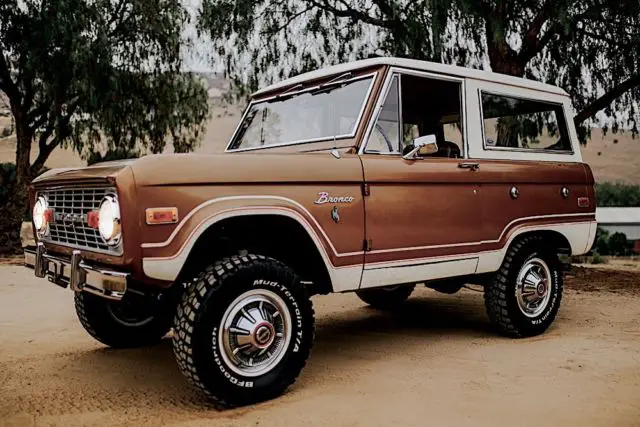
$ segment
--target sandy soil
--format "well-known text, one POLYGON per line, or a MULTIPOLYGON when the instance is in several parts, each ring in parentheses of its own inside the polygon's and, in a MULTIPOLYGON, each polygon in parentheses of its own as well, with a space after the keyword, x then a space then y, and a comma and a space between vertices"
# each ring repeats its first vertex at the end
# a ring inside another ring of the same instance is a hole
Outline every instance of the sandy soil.
POLYGON ((640 425, 640 273, 578 268, 568 280, 566 296, 556 324, 544 335, 533 339, 511 340, 494 335, 483 310, 481 294, 465 291, 450 297, 420 288, 399 312, 385 313, 366 308, 354 295, 336 295, 314 298, 317 314, 317 341, 309 362, 298 381, 282 398, 256 406, 220 412, 212 408, 187 386, 174 364, 169 341, 155 347, 135 350, 110 350, 90 339, 76 320, 70 292, 36 279, 25 268, 0 265, 0 425, 12 426, 139 425, 368 425, 537 425, 625 426, 640 425))

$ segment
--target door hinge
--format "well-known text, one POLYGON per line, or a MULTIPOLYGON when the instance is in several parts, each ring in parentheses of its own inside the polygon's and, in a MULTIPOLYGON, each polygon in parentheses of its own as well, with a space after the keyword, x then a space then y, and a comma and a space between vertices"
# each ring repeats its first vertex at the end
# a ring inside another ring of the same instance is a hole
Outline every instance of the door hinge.
POLYGON ((362 186, 362 195, 365 196, 370 196, 370 185, 365 183, 362 186))
POLYGON ((370 239, 367 239, 363 240, 363 250, 366 251, 371 251, 372 249, 372 240, 370 239))

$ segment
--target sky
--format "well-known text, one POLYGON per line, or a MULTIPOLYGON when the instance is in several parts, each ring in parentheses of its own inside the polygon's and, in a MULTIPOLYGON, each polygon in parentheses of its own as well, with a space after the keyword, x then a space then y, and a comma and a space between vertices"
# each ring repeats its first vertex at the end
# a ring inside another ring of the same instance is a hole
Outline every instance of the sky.
POLYGON ((184 38, 192 40, 193 47, 185 49, 184 55, 185 65, 185 69, 189 71, 200 72, 217 72, 222 71, 221 67, 212 65, 212 61, 209 57, 209 53, 211 44, 206 36, 198 37, 196 28, 197 14, 202 0, 183 0, 183 3, 191 15, 191 21, 184 30, 184 38))

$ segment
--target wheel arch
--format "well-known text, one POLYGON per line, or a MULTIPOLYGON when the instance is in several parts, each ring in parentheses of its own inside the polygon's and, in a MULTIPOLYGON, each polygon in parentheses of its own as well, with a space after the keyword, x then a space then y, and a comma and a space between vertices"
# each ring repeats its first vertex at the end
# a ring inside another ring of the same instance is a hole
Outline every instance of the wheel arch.
POLYGON ((310 224, 296 213, 282 210, 259 212, 241 212, 213 221, 196 238, 176 279, 177 284, 187 280, 201 267, 217 259, 244 253, 250 253, 268 256, 281 261, 293 269, 303 282, 312 282, 312 293, 329 293, 333 291, 331 276, 332 265, 325 248, 310 224))
POLYGON ((518 241, 532 237, 539 237, 547 247, 556 249, 558 254, 569 255, 573 253, 572 245, 570 241, 570 237, 568 237, 560 231, 549 229, 543 229, 537 230, 526 231, 518 234, 510 241, 509 248, 518 242, 518 241))

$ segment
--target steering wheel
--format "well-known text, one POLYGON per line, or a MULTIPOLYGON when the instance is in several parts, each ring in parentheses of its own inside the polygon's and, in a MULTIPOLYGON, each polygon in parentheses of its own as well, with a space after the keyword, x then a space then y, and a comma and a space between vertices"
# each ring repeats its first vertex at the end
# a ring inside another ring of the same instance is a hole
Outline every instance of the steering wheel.
POLYGON ((392 143, 385 133, 381 126, 377 123, 376 122, 375 128, 382 136, 388 148, 389 152, 393 153, 394 151, 393 145, 392 143))

